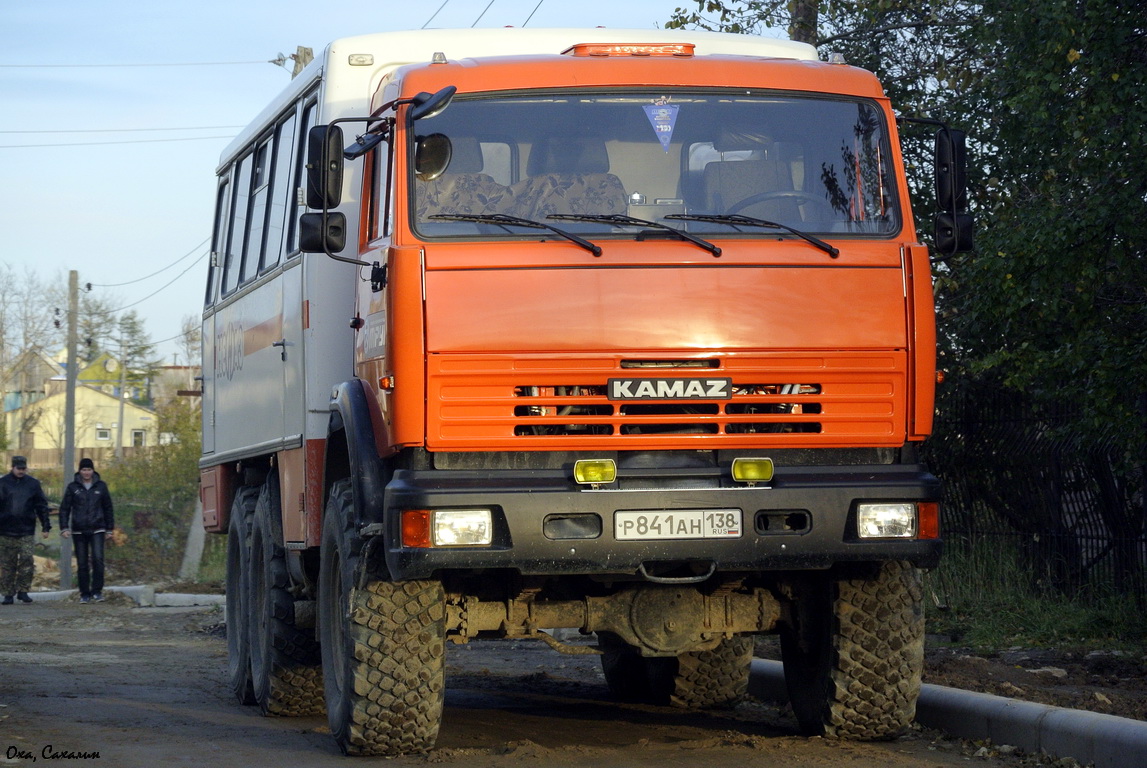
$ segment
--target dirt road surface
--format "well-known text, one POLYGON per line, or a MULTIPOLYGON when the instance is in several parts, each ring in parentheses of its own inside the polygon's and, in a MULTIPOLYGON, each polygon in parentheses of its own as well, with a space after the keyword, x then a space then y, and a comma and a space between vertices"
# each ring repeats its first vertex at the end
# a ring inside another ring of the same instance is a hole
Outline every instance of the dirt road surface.
POLYGON ((228 692, 222 614, 218 608, 138 608, 121 594, 109 603, 87 605, 66 601, 0 607, 0 765, 78 764, 149 768, 156 766, 240 766, 266 768, 373 765, 402 766, 437 764, 477 768, 566 767, 622 768, 703 766, 707 768, 784 767, 914 768, 920 766, 1003 766, 1036 765, 1034 758, 999 755, 994 748, 948 740, 933 731, 916 731, 894 743, 860 744, 799 737, 792 716, 773 706, 750 700, 731 711, 703 714, 611 702, 596 656, 564 656, 534 642, 483 641, 449 649, 445 719, 437 748, 428 754, 387 760, 343 757, 328 734, 325 718, 278 719, 262 717, 256 708, 240 706, 228 692))

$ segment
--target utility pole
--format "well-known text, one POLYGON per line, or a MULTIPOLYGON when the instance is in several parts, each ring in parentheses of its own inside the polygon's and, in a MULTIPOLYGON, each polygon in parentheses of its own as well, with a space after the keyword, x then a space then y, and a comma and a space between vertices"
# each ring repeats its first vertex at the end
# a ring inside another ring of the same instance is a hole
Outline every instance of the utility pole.
MULTIPOLYGON (((78 272, 72 269, 69 273, 68 295, 67 338, 67 360, 65 406, 65 436, 62 477, 66 488, 68 480, 75 468, 75 430, 76 388, 78 368, 77 352, 78 304, 78 272)), ((61 536, 60 577, 61 590, 71 589, 72 585, 71 561, 72 557, 72 543, 70 538, 61 536)))
POLYGON ((117 461, 123 457, 123 437, 124 431, 123 427, 124 415, 124 402, 126 383, 126 368, 124 360, 125 352, 123 329, 121 324, 120 333, 120 353, 119 368, 120 372, 118 414, 116 443, 114 451, 114 456, 117 461))

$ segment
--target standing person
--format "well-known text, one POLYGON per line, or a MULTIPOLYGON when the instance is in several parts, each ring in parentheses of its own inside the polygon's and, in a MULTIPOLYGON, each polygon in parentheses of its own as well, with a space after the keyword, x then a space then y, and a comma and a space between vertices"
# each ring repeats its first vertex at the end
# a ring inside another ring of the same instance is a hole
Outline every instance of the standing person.
POLYGON ((11 472, 0 478, 0 591, 4 596, 1 605, 12 605, 17 598, 24 603, 31 603, 32 599, 28 594, 32 581, 34 568, 33 551, 36 518, 39 518, 43 537, 47 538, 51 529, 47 501, 39 481, 27 473, 27 462, 24 456, 13 456, 11 464, 11 472))
POLYGON ((112 499, 107 486, 95 470, 92 459, 85 458, 80 461, 78 471, 64 493, 59 509, 61 534, 73 539, 78 573, 81 603, 103 602, 105 537, 114 530, 114 519, 112 499))

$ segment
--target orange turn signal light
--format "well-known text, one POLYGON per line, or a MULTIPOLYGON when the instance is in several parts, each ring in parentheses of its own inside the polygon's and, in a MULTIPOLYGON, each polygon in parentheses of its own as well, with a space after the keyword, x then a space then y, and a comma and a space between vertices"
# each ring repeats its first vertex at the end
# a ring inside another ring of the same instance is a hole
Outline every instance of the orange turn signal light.
POLYGON ((403 546, 411 548, 427 548, 432 545, 431 536, 431 510, 410 509, 403 511, 401 518, 401 537, 403 546))
POLYGON ((938 502, 917 502, 917 538, 922 539, 940 539, 940 506, 938 502))

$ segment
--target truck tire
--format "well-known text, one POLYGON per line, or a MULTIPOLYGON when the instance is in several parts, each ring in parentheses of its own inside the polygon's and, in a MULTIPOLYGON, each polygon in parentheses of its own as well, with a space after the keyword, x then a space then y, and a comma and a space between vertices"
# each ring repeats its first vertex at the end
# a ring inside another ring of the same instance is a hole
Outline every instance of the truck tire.
POLYGON ((602 652, 602 669, 612 694, 621 701, 673 706, 688 709, 705 709, 731 705, 743 698, 747 691, 753 646, 751 637, 736 637, 725 640, 713 650, 681 654, 676 657, 641 657, 639 652, 610 633, 603 633, 598 637, 602 652))
POLYGON ((732 706, 742 699, 747 692, 753 649, 752 637, 737 636, 725 640, 713 650, 682 654, 676 658, 671 681, 670 703, 674 706, 691 709, 705 709, 732 706))
POLYGON ((616 635, 609 632, 599 632, 598 637, 599 645, 602 651, 601 660, 603 673, 611 693, 619 701, 631 703, 664 703, 657 700, 668 700, 655 689, 659 677, 656 673, 657 667, 671 660, 642 657, 637 649, 624 642, 616 635))
POLYGON ((324 707, 320 650, 312 632, 298 628, 295 623, 294 600, 278 515, 279 509, 277 476, 272 473, 262 488, 254 514, 251 539, 251 563, 249 571, 249 587, 251 676, 254 697, 264 715, 299 716, 322 714, 324 707))
POLYGON ((243 486, 238 489, 231 508, 228 528, 225 614, 228 655, 228 676, 231 689, 242 705, 256 704, 250 668, 250 637, 247 598, 247 577, 250 560, 250 525, 259 493, 258 487, 243 486))
POLYGON ((914 719, 923 671, 924 618, 921 581, 918 570, 906 562, 885 562, 872 578, 820 579, 798 589, 795 627, 784 625, 781 630, 782 656, 787 688, 796 717, 803 733, 863 741, 890 739, 901 735, 914 719))
POLYGON ((350 481, 343 479, 333 484, 324 517, 320 565, 319 621, 328 718, 331 732, 345 755, 396 755, 423 752, 433 747, 439 730, 444 705, 445 599, 441 582, 427 580, 391 583, 369 563, 359 565, 363 546, 354 526, 353 496, 350 481), (355 584, 360 574, 364 583, 355 584))

